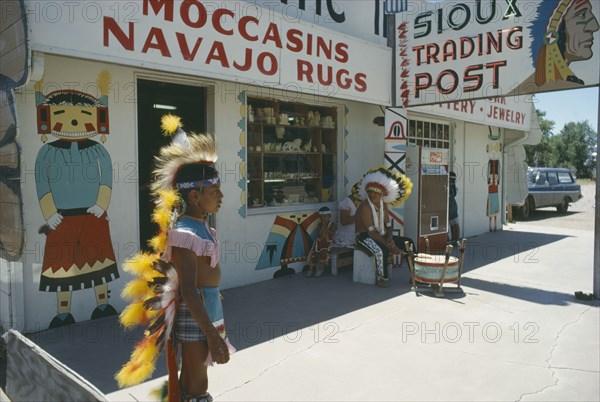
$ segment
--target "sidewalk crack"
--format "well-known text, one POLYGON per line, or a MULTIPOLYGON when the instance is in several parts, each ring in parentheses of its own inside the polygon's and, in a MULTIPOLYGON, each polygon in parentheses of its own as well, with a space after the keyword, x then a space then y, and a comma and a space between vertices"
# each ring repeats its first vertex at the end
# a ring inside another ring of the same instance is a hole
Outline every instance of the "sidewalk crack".
MULTIPOLYGON (((539 394, 553 387, 557 386, 559 381, 556 372, 559 369, 567 369, 565 368, 560 368, 553 366, 550 362, 557 347, 559 338, 562 332, 570 326, 580 321, 584 314, 597 306, 589 306, 588 308, 582 311, 576 319, 570 322, 566 323, 560 328, 555 337, 554 342, 547 358, 545 361, 546 363, 546 368, 551 370, 552 377, 554 381, 550 384, 544 386, 538 390, 533 392, 527 392, 520 395, 516 401, 519 402, 523 400, 523 398, 529 395, 534 395, 539 394)), ((581 370, 570 368, 570 370, 586 371, 588 370, 581 370)))
POLYGON ((285 356, 275 363, 267 367, 255 376, 234 387, 230 388, 219 394, 215 398, 219 398, 228 393, 235 390, 240 388, 248 384, 253 381, 257 380, 270 370, 280 365, 288 359, 293 356, 304 352, 309 350, 316 345, 321 342, 315 342, 307 347, 290 353, 285 356))
MULTIPOLYGON (((309 350, 315 346, 323 342, 323 340, 319 340, 318 342, 314 342, 310 345, 302 349, 297 350, 286 355, 275 363, 267 367, 255 376, 234 387, 230 388, 215 396, 215 399, 219 398, 226 394, 230 392, 238 389, 260 378, 266 373, 272 369, 280 365, 287 360, 293 356, 298 354, 303 353, 309 350)), ((345 329, 336 333, 336 334, 340 334, 353 331, 366 325, 372 324, 385 318, 386 317, 380 317, 375 319, 361 323, 353 327, 345 329)))
POLYGON ((549 367, 555 370, 575 371, 579 372, 592 373, 596 374, 600 372, 599 370, 577 369, 579 368, 566 367, 552 366, 551 366, 549 367))

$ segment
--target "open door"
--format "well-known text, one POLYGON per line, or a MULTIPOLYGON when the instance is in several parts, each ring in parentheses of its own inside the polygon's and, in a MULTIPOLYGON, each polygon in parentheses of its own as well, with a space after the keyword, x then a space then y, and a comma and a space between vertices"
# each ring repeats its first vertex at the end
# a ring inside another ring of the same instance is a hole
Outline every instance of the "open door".
POLYGON ((426 239, 429 241, 430 253, 444 252, 448 239, 448 187, 449 183, 448 168, 448 150, 439 148, 427 148, 408 144, 407 149, 407 173, 413 184, 413 195, 407 200, 407 208, 417 213, 408 213, 405 222, 405 234, 414 239, 419 252, 427 252, 426 239))
POLYGON ((162 135, 160 124, 161 117, 165 114, 170 113, 180 116, 187 132, 205 132, 207 119, 206 94, 206 88, 142 79, 137 79, 137 91, 138 107, 137 111, 138 135, 138 165, 140 249, 149 249, 147 242, 158 231, 158 226, 151 221, 151 214, 154 208, 149 187, 154 167, 154 159, 161 147, 169 143, 171 139, 162 135))

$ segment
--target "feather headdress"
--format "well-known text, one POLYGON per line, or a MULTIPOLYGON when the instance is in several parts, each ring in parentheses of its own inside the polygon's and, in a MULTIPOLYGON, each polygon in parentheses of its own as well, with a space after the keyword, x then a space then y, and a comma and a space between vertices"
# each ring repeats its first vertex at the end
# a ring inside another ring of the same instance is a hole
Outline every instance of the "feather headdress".
POLYGON ((359 191, 361 182, 359 181, 355 183, 351 189, 351 196, 353 197, 360 198, 360 196, 359 191))
POLYGON ((398 206, 407 199, 411 192, 412 188, 412 183, 408 177, 402 174, 391 172, 383 166, 378 168, 369 170, 363 177, 359 186, 359 194, 362 200, 367 199, 367 191, 374 191, 381 194, 383 202, 392 206, 398 206))
POLYGON ((172 135, 173 139, 172 143, 162 148, 156 158, 157 167, 154 172, 155 180, 151 187, 155 195, 161 190, 173 188, 176 174, 183 165, 194 164, 206 164, 211 165, 215 163, 217 159, 216 146, 214 137, 209 134, 196 134, 188 135, 183 131, 181 122, 179 117, 167 113, 161 120, 161 127, 165 135, 172 135))
POLYGON ((159 233, 150 242, 155 252, 151 253, 140 252, 124 262, 124 270, 135 276, 124 288, 121 295, 125 299, 130 300, 130 304, 120 314, 121 325, 128 330, 138 325, 146 326, 143 338, 136 344, 129 360, 115 376, 120 387, 132 386, 147 380, 153 373, 158 356, 166 344, 170 342, 177 308, 178 280, 176 270, 171 265, 160 258, 165 246, 167 233, 170 219, 166 219, 174 206, 177 196, 174 190, 168 191, 162 190, 156 201, 157 205, 153 214, 153 221, 159 225, 159 233))
MULTIPOLYGON (((140 252, 124 262, 124 269, 133 275, 134 279, 127 284, 122 293, 122 297, 131 301, 120 315, 120 321, 124 328, 130 329, 138 325, 147 326, 142 339, 136 344, 129 360, 115 376, 120 388, 135 385, 148 379, 153 373, 157 357, 165 346, 170 346, 177 307, 178 281, 176 270, 171 264, 161 259, 166 249, 168 232, 171 224, 178 215, 177 207, 181 203, 179 194, 176 189, 175 176, 183 166, 191 164, 202 164, 213 165, 217 158, 214 137, 208 134, 193 134, 188 136, 183 130, 180 117, 168 114, 161 119, 163 134, 173 136, 172 143, 162 148, 156 158, 155 181, 151 187, 154 196, 155 208, 151 218, 159 227, 158 233, 148 241, 153 253, 140 252)), ((176 352, 168 351, 167 356, 172 361, 168 361, 170 376, 172 371, 176 373, 176 352)))

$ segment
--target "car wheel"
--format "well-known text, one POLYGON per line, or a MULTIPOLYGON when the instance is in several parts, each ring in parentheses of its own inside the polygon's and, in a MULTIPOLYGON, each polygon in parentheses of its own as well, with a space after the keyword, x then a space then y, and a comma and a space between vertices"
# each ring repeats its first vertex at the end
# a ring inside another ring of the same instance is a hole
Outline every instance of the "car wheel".
POLYGON ((521 207, 521 218, 525 220, 529 218, 533 208, 533 202, 531 198, 527 198, 524 203, 523 207, 521 207))
POLYGON ((568 209, 569 205, 569 201, 568 197, 564 197, 562 202, 560 205, 556 206, 557 211, 561 213, 566 213, 568 209))

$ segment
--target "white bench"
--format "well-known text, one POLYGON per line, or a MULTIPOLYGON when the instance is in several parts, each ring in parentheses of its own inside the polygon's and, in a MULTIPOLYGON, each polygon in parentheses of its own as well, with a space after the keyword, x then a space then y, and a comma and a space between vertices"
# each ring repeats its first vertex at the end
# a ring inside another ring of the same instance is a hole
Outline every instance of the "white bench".
POLYGON ((330 257, 331 271, 332 275, 337 275, 339 270, 346 268, 353 269, 353 255, 354 249, 348 248, 332 248, 330 257))
MULTIPOLYGON (((367 254, 359 248, 354 250, 353 267, 353 282, 355 282, 373 285, 376 283, 376 270, 375 257, 367 254)), ((388 276, 391 280, 392 272, 392 265, 388 260, 388 276)))

